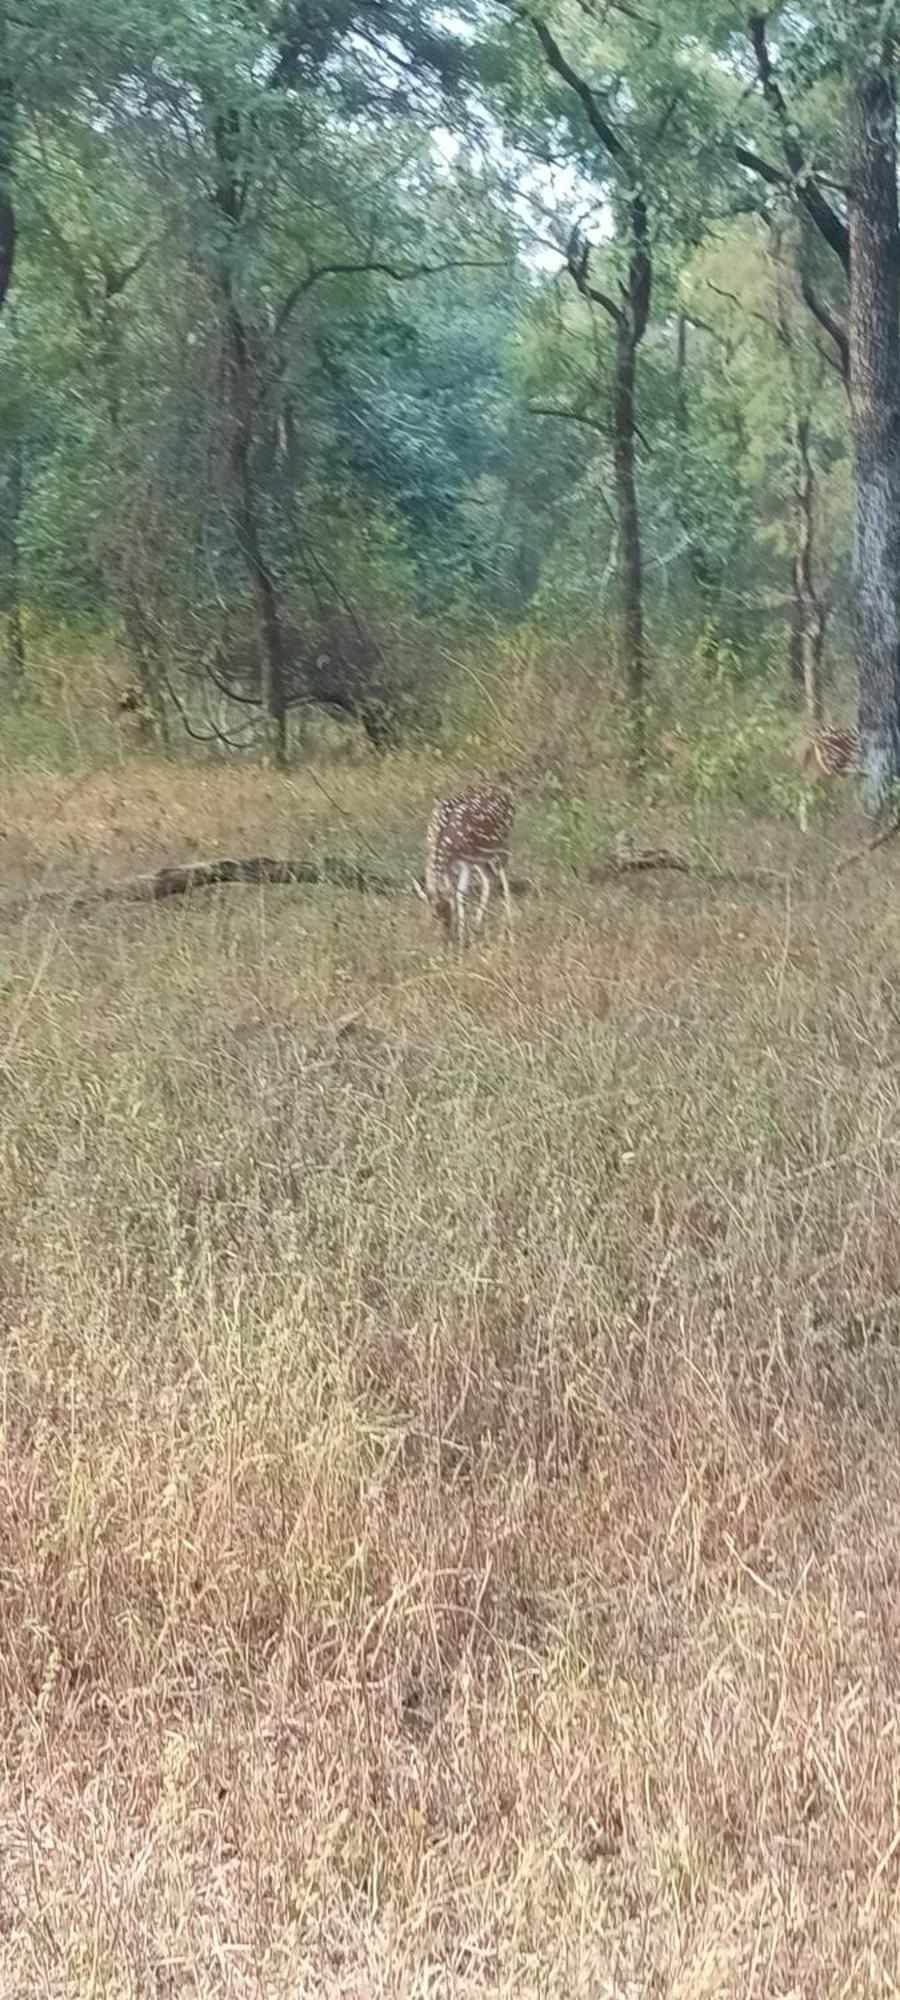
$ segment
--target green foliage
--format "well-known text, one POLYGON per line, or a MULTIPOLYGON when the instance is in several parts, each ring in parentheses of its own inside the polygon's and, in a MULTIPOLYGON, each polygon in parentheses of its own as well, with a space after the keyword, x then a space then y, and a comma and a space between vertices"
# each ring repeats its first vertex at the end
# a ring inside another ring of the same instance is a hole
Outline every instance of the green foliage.
POLYGON ((550 858, 575 873, 579 872, 589 858, 591 850, 591 820, 586 800, 551 776, 546 783, 540 818, 543 843, 550 858))
MULTIPOLYGON (((664 8, 588 10, 563 0, 546 17, 582 91, 553 69, 529 20, 492 4, 445 11, 420 0, 343 0, 326 8, 226 3, 213 23, 182 0, 35 0, 9 26, 18 245, 13 289, 0 331, 0 610, 93 620, 127 638, 140 671, 197 717, 222 699, 208 668, 229 638, 238 657, 227 714, 236 727, 262 687, 261 564, 289 640, 289 699, 317 699, 315 662, 340 630, 357 634, 342 665, 345 683, 430 724, 445 707, 446 675, 437 665, 445 632, 469 650, 522 628, 582 645, 598 661, 614 652, 619 599, 614 440, 615 315, 578 293, 564 264, 574 228, 592 247, 591 280, 614 306, 628 280, 630 203, 639 189, 650 214, 652 301, 637 382, 637 459, 647 650, 661 686, 704 678, 725 710, 787 660, 795 521, 794 417, 808 414, 815 485, 816 567, 835 654, 843 649, 851 508, 846 398, 802 286, 843 311, 842 278, 814 231, 798 226, 791 194, 736 169, 735 138, 777 156, 778 116, 760 92, 747 95, 748 32, 720 0, 674 0, 664 8), (625 166, 587 111, 586 88, 617 135, 625 166), (404 636, 414 632, 422 663, 419 692, 404 636), (241 518, 245 481, 258 556, 241 518)), ((788 8, 777 9, 778 60, 818 156, 842 166, 845 100, 841 43, 788 8)), ((743 786, 741 750, 700 754, 697 787, 743 786)))

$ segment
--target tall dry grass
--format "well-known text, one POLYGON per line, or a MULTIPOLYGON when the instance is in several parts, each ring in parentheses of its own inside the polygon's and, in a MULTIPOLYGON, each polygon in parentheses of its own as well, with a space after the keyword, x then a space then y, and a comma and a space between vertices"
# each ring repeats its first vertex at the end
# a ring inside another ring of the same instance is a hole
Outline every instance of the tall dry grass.
MULTIPOLYGON (((494 934, 458 965, 439 948, 418 906, 282 889, 68 918, 40 910, 0 933, 0 1309, 2 1313, 0 1504, 0 1994, 11 1996, 353 1996, 616 1996, 866 1996, 900 1986, 900 1453, 900 1233, 900 920, 891 850, 826 891, 813 839, 805 885, 713 889, 688 878, 591 890, 548 856, 536 807, 523 819, 522 860, 540 883, 509 946, 494 934)), ((11 876, 36 881, 160 862, 189 847, 297 848, 339 830, 302 780, 150 773, 16 795, 11 876)), ((409 850, 433 773, 330 776, 339 803, 392 858, 409 850)), ((730 829, 733 852, 800 850, 784 827, 747 821, 730 829)))

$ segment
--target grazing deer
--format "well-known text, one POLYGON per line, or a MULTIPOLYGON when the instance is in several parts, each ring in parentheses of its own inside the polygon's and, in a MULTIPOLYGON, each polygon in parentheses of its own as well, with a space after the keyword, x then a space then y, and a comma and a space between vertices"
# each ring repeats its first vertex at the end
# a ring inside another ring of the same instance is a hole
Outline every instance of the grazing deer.
MULTIPOLYGON (((852 727, 827 726, 820 729, 809 739, 803 757, 803 770, 808 779, 815 781, 828 780, 846 775, 858 769, 860 760, 860 741, 858 731, 852 727)), ((808 826, 808 798, 803 796, 800 807, 800 829, 805 833, 808 826)))
POLYGON ((427 902, 449 935, 461 948, 465 942, 465 901, 473 876, 479 878, 481 893, 473 927, 481 927, 494 879, 500 885, 508 925, 511 929, 511 910, 506 868, 513 811, 512 795, 504 785, 478 787, 435 804, 427 832, 427 855, 424 876, 413 884, 418 895, 427 902))
POLYGON ((826 727, 817 732, 809 741, 803 759, 804 770, 811 775, 830 777, 842 775, 858 768, 860 756, 860 741, 858 731, 852 727, 826 727))

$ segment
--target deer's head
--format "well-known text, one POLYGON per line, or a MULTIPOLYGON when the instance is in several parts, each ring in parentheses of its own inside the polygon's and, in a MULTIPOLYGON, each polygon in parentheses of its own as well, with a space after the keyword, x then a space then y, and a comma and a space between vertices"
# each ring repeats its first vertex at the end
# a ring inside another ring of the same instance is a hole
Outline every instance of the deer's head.
POLYGON ((449 935, 452 929, 453 917, 453 906, 450 898, 438 891, 429 894, 424 877, 420 876, 413 878, 412 885, 414 893, 432 911, 449 935))

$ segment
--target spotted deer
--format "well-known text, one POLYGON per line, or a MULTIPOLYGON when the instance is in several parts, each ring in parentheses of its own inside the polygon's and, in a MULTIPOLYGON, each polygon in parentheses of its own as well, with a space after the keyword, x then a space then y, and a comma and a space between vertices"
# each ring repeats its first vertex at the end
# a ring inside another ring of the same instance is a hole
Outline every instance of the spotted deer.
POLYGON ((860 755, 860 741, 858 731, 852 727, 826 727, 817 732, 809 741, 803 759, 804 768, 808 774, 829 777, 841 775, 858 767, 860 755))
MULTIPOLYGON (((860 761, 860 740, 858 732, 854 727, 827 726, 820 729, 809 739, 803 757, 803 769, 806 776, 812 781, 829 780, 858 770, 860 761)), ((806 832, 808 823, 807 802, 805 798, 801 803, 800 821, 802 830, 806 832)))
POLYGON ((513 796, 504 785, 476 787, 435 804, 428 823, 425 873, 414 885, 418 895, 427 902, 451 938, 462 948, 466 931, 466 897, 474 876, 480 883, 480 898, 473 925, 477 930, 482 924, 494 881, 500 885, 507 923, 511 929, 511 909, 506 869, 513 812, 513 796))

